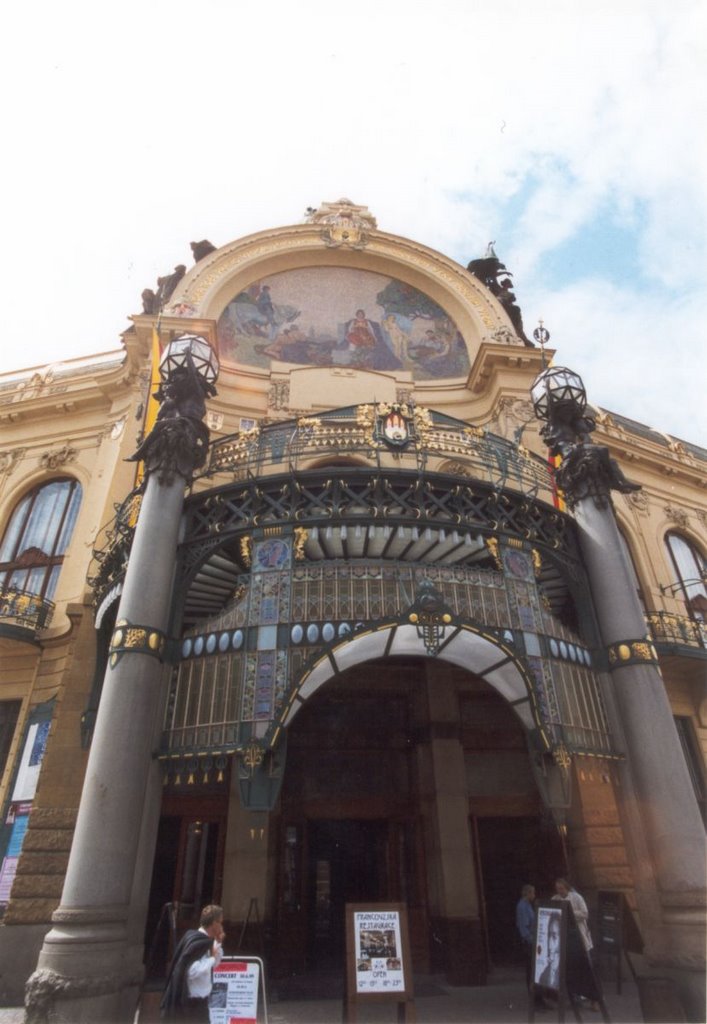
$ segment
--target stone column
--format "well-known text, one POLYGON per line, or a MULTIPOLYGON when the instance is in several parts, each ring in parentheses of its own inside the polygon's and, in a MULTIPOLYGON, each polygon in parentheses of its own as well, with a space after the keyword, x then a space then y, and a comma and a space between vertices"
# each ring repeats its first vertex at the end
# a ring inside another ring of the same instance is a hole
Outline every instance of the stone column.
POLYGON ((580 542, 611 677, 608 702, 617 712, 617 737, 625 746, 626 759, 623 813, 628 846, 636 860, 637 898, 645 905, 644 934, 649 962, 674 975, 691 1019, 701 1020, 704 1008, 705 844, 704 831, 654 650, 622 546, 611 498, 614 489, 624 493, 640 489, 626 478, 606 447, 589 442, 596 424, 588 409, 583 383, 577 374, 564 367, 547 367, 530 386, 535 414, 546 422, 541 430, 552 455, 562 458, 555 477, 576 517, 580 542))
POLYGON ((26 991, 27 1022, 32 1024, 57 1019, 70 1020, 72 1024, 133 1021, 142 973, 137 938, 149 875, 145 863, 153 856, 156 825, 147 819, 157 808, 154 762, 157 720, 162 704, 162 669, 185 488, 195 469, 205 461, 209 435, 203 421, 206 395, 216 394, 203 365, 209 356, 208 371, 213 381, 219 367, 203 339, 186 335, 170 344, 162 357, 163 382, 155 396, 163 402, 154 428, 132 458, 145 463, 146 483, 134 535, 106 671, 62 897, 26 991))
POLYGON ((124 993, 134 989, 141 979, 126 969, 129 939, 128 920, 142 826, 142 818, 154 747, 155 720, 161 706, 162 665, 155 655, 161 653, 171 603, 172 583, 185 483, 179 475, 166 485, 150 474, 139 515, 111 648, 126 646, 112 655, 106 672, 62 898, 39 957, 38 968, 28 984, 28 992, 40 995, 35 1001, 50 1005, 58 997, 64 1017, 75 1022, 131 1020, 136 1006, 124 1006, 124 993))
POLYGON ((649 959, 663 970, 679 969, 683 976, 679 979, 687 1005, 704 998, 705 856, 704 828, 672 717, 672 713, 651 641, 646 636, 646 626, 610 503, 600 507, 592 497, 578 500, 575 511, 583 557, 587 568, 601 634, 608 653, 613 695, 624 735, 628 765, 657 884, 663 926, 659 934, 647 933, 649 959))

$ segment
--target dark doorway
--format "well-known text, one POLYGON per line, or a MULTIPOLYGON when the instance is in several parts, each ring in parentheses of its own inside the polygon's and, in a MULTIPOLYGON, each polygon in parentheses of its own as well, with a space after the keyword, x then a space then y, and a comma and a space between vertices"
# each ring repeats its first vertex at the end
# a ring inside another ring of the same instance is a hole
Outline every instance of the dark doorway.
POLYGON ((378 902, 388 899, 388 874, 387 867, 388 821, 323 820, 311 822, 309 826, 309 842, 308 875, 309 905, 312 909, 309 921, 308 950, 308 966, 313 969, 344 965, 344 919, 346 902, 378 902))
MULTIPOLYGON (((219 814, 211 812, 206 798, 198 802, 204 810, 199 814, 190 814, 185 806, 181 814, 164 813, 160 820, 158 832, 145 934, 145 960, 149 978, 163 977, 173 950, 172 922, 178 938, 187 928, 198 925, 200 910, 206 904, 219 901, 221 892, 225 819, 219 814)), ((185 797, 181 803, 187 805, 194 802, 185 797)))
POLYGON ((520 959, 521 951, 515 928, 515 908, 520 897, 522 886, 527 883, 535 885, 539 897, 547 897, 552 893, 554 878, 565 872, 563 849, 557 828, 551 823, 537 816, 513 817, 477 817, 474 822, 478 843, 478 851, 489 954, 492 966, 507 963, 520 959))

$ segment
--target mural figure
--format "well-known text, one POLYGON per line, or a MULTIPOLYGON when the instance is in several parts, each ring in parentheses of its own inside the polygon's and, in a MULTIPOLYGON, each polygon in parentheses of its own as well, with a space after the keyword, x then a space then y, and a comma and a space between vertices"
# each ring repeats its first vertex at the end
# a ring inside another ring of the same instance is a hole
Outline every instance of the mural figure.
POLYGON ((371 272, 351 268, 311 267, 285 271, 257 281, 242 290, 226 305, 218 324, 220 358, 266 368, 271 360, 312 366, 340 366, 379 371, 406 370, 419 380, 467 375, 470 367, 466 344, 453 320, 436 302, 409 284, 371 272))
POLYGON ((356 310, 355 316, 344 325, 344 335, 343 344, 339 346, 334 354, 334 361, 365 368, 383 370, 401 368, 403 363, 395 355, 391 347, 385 340, 380 323, 367 318, 364 309, 360 308, 356 310))

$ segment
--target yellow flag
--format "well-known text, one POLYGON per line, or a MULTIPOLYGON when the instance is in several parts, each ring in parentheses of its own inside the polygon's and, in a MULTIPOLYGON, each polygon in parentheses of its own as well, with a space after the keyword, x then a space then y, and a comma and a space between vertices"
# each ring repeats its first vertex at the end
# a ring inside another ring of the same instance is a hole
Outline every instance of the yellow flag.
MULTIPOLYGON (((556 485, 555 474, 562 462, 562 457, 559 455, 553 456, 548 451, 548 464, 552 479, 553 504, 559 510, 564 512, 567 511, 567 506, 561 489, 556 485)), ((551 359, 548 365, 552 367, 555 359, 551 359)))
MULTIPOLYGON (((159 401, 153 396, 160 384, 159 364, 161 352, 158 328, 153 326, 152 335, 151 374, 148 397, 146 401, 143 425, 143 437, 147 436, 154 426, 159 408, 159 401)), ((135 483, 136 489, 140 484, 144 476, 144 462, 139 462, 137 467, 135 483)))

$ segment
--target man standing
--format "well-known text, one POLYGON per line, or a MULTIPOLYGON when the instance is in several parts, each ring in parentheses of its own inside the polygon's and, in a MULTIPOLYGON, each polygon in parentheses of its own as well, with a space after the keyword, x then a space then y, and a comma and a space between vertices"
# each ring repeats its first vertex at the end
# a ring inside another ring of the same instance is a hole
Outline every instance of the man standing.
POLYGON ((535 939, 535 927, 536 919, 534 903, 536 895, 534 886, 526 883, 522 888, 521 898, 516 907, 516 926, 522 943, 526 973, 526 984, 530 991, 533 947, 535 939))
POLYGON ((212 988, 212 969, 222 961, 222 944, 225 937, 223 926, 223 909, 216 905, 207 905, 201 913, 199 930, 189 929, 177 945, 168 973, 166 985, 160 1008, 162 1018, 167 1021, 182 1022, 191 1021, 209 1023, 208 999, 212 988))
POLYGON ((589 1000, 589 1009, 599 1010, 599 1002, 602 997, 599 982, 594 970, 592 954, 593 944, 588 925, 588 909, 585 900, 563 877, 555 880, 555 894, 552 899, 567 901, 570 905, 581 943, 573 944, 571 933, 568 942, 567 977, 569 990, 589 1000))

